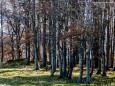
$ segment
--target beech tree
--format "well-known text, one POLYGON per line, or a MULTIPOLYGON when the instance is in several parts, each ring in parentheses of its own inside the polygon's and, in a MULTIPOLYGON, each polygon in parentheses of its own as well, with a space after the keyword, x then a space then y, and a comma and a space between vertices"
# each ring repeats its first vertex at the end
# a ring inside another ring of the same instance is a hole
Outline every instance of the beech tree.
POLYGON ((0 52, 1 58, 1 63, 2 61, 3 63, 4 59, 3 57, 7 55, 7 56, 11 54, 11 56, 12 60, 17 59, 26 58, 26 62, 25 63, 26 65, 30 65, 30 60, 34 61, 35 65, 34 71, 35 70, 37 70, 41 68, 45 68, 47 70, 50 65, 50 72, 51 76, 55 75, 55 73, 58 67, 59 67, 59 78, 63 78, 66 77, 69 79, 73 78, 72 77, 72 73, 73 69, 77 66, 79 66, 79 75, 77 80, 77 84, 82 82, 83 73, 84 71, 84 67, 86 67, 86 83, 89 84, 91 83, 91 77, 93 74, 94 68, 98 69, 97 70, 97 74, 101 74, 102 71, 102 76, 106 76, 106 71, 110 69, 110 66, 114 71, 115 69, 115 65, 114 67, 115 60, 114 55, 115 57, 114 47, 115 49, 115 14, 114 9, 115 11, 114 5, 115 7, 114 1, 106 0, 51 0, 10 0, 9 3, 11 7, 11 9, 7 8, 3 9, 2 1, 0 6, 1 26, 1 43, 0 41, 1 48, 0 52), (4 17, 6 18, 7 28, 8 33, 5 37, 3 33, 4 31, 3 27, 4 17), (8 44, 3 41, 3 37, 5 41, 6 39, 4 38, 10 38, 10 43, 12 44, 8 44), (7 52, 7 50, 6 46, 11 48, 7 52))

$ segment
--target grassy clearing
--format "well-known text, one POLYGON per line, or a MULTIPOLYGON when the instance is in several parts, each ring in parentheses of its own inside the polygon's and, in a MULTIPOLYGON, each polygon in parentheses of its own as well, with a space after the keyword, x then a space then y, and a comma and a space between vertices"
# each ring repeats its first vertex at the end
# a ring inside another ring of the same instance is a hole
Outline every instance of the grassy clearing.
MULTIPOLYGON (((76 86, 77 84, 76 85, 77 78, 79 74, 79 69, 78 67, 74 68, 72 79, 73 80, 69 80, 65 77, 64 79, 58 79, 58 68, 55 74, 55 76, 51 77, 50 74, 50 70, 46 71, 43 69, 38 70, 40 71, 35 71, 31 70, 33 69, 33 64, 30 66, 23 66, 25 65, 16 68, 16 64, 18 63, 12 63, 12 62, 10 63, 15 64, 15 67, 14 65, 12 69, 11 66, 13 65, 8 66, 9 62, 4 64, 5 68, 4 68, 0 69, 0 86, 10 86, 14 85, 18 86, 16 85, 25 86, 37 86, 35 85, 40 86, 76 86), (10 68, 6 68, 7 66, 10 68)), ((108 86, 112 85, 115 86, 115 72, 111 71, 113 70, 107 72, 107 77, 103 77, 99 75, 96 75, 96 70, 95 70, 93 75, 91 79, 91 83, 93 83, 89 85, 93 86, 91 85, 96 86, 101 86, 103 85, 108 86)), ((82 86, 80 85, 86 86, 85 81, 85 70, 84 72, 83 83, 79 85, 82 86)), ((18 65, 19 66, 20 62, 18 65)))

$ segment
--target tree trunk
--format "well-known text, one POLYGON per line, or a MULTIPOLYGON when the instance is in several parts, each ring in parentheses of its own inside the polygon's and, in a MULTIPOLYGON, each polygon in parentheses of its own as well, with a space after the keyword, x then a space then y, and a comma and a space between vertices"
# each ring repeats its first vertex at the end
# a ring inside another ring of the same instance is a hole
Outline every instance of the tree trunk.
POLYGON ((51 48, 51 76, 53 76, 56 70, 56 33, 55 35, 56 29, 56 18, 55 20, 56 16, 53 16, 53 25, 52 23, 53 28, 51 28, 50 32, 51 30, 51 34, 50 38, 51 36, 50 40, 51 38, 50 44, 51 42, 50 50, 51 48))
POLYGON ((4 52, 3 39, 3 14, 2 9, 3 11, 2 7, 3 5, 2 4, 2 0, 1 2, 1 55, 2 53, 1 58, 1 64, 3 61, 4 56, 4 52))
POLYGON ((46 67, 47 60, 46 49, 46 16, 44 16, 43 23, 44 23, 43 26, 43 45, 42 43, 43 49, 43 54, 42 57, 43 55, 42 60, 42 66, 45 67, 46 67))
POLYGON ((110 50, 109 45, 109 38, 110 40, 109 31, 109 21, 106 22, 108 22, 107 27, 107 34, 106 32, 107 36, 106 34, 107 38, 106 36, 107 39, 106 42, 107 40, 106 45, 106 70, 109 70, 109 48, 110 50))
POLYGON ((105 35, 104 36, 105 32, 105 29, 106 27, 104 23, 106 22, 104 20, 103 24, 102 37, 102 58, 103 70, 102 76, 106 76, 106 72, 105 59, 105 52, 104 48, 105 38, 104 39, 105 35))
POLYGON ((90 84, 90 44, 88 42, 88 51, 86 53, 86 83, 89 84, 90 84))
POLYGON ((72 53, 73 52, 69 51, 70 55, 69 58, 69 62, 68 66, 69 64, 68 71, 68 79, 71 79, 72 75, 73 67, 73 60, 72 53))
MULTIPOLYGON (((19 36, 17 31, 16 34, 16 43, 17 55, 17 59, 20 59, 20 42, 19 44, 20 40, 19 42, 19 36)), ((17 27, 16 29, 18 29, 17 27)))
POLYGON ((80 70, 80 74, 78 78, 77 83, 81 83, 82 82, 83 72, 83 63, 84 51, 83 38, 80 44, 79 55, 79 62, 80 70))
POLYGON ((73 67, 73 57, 72 44, 72 38, 70 38, 70 42, 69 51, 69 57, 68 70, 68 79, 71 79, 72 75, 73 67))
MULTIPOLYGON (((89 84, 90 84, 90 49, 91 45, 90 40, 90 35, 89 37, 88 32, 86 32, 87 48, 88 46, 87 50, 86 55, 86 83, 89 84)), ((86 0, 86 29, 88 30, 90 28, 90 24, 91 20, 90 22, 90 15, 89 17, 90 12, 90 8, 89 10, 90 4, 90 0, 86 0)))
POLYGON ((26 46, 26 65, 30 65, 30 43, 27 43, 26 46))
POLYGON ((34 47, 34 52, 33 50, 34 54, 34 58, 35 64, 35 69, 33 70, 38 70, 39 69, 38 62, 37 52, 38 54, 37 49, 37 33, 35 27, 35 0, 33 0, 32 3, 32 17, 31 15, 32 20, 31 18, 32 24, 32 29, 33 33, 34 47))
POLYGON ((62 56, 63 58, 63 53, 61 52, 63 52, 60 46, 60 34, 61 30, 63 27, 63 26, 62 22, 57 22, 59 23, 57 33, 57 48, 58 52, 57 50, 58 55, 58 59, 59 63, 58 61, 59 65, 59 78, 63 78, 64 73, 63 75, 63 68, 62 70, 63 66, 63 61, 62 56))

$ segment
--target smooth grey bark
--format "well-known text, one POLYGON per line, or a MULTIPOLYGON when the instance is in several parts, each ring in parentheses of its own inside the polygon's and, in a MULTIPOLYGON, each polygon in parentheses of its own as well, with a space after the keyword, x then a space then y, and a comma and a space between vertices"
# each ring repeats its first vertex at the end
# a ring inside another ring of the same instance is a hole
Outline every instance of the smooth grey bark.
POLYGON ((46 15, 44 13, 43 24, 43 43, 42 41, 43 50, 42 57, 43 55, 42 60, 42 66, 45 67, 46 67, 47 61, 46 48, 46 15))
POLYGON ((40 23, 39 25, 40 17, 38 13, 37 18, 38 23, 37 26, 37 31, 36 29, 37 33, 37 51, 38 53, 37 52, 38 61, 40 61, 40 34, 41 36, 40 29, 40 23))
POLYGON ((112 36, 110 40, 110 50, 111 54, 110 58, 111 62, 110 67, 113 68, 114 58, 114 45, 113 47, 114 44, 115 34, 113 33, 112 32, 115 32, 115 28, 114 30, 115 27, 114 26, 114 22, 112 20, 112 26, 110 27, 113 27, 113 28, 111 28, 111 33, 112 36))
POLYGON ((72 75, 73 67, 73 55, 72 42, 72 37, 70 37, 69 40, 70 40, 69 49, 69 58, 68 67, 68 71, 67 75, 68 79, 71 79, 72 75))
POLYGON ((51 32, 52 24, 52 20, 50 16, 49 21, 49 29, 48 42, 48 47, 49 59, 49 63, 51 66, 51 49, 50 51, 51 45, 51 32))
POLYGON ((63 61, 62 56, 63 58, 63 52, 61 47, 60 46, 60 36, 61 30, 63 27, 63 25, 61 21, 58 21, 59 26, 58 24, 57 35, 57 49, 58 55, 58 59, 59 63, 58 61, 59 65, 59 78, 63 78, 64 73, 63 75, 63 68, 62 70, 63 66, 63 61))
POLYGON ((89 47, 90 43, 88 43, 88 51, 86 53, 86 69, 87 67, 86 74, 86 83, 89 84, 90 84, 90 45, 89 47))
POLYGON ((94 42, 93 38, 94 36, 92 34, 91 39, 91 43, 90 56, 90 67, 91 65, 90 69, 91 67, 90 78, 93 74, 94 68, 94 48, 93 44, 94 42))
POLYGON ((105 30, 107 26, 107 20, 105 19, 106 15, 106 13, 104 9, 103 16, 102 17, 103 21, 102 24, 103 22, 102 27, 102 43, 101 47, 102 53, 102 63, 103 65, 102 76, 106 76, 106 71, 105 58, 106 60, 105 53, 106 55, 105 49, 105 45, 104 47, 105 41, 105 30), (103 17, 104 17, 104 18, 103 19, 103 17))
POLYGON ((2 4, 3 4, 1 0, 1 54, 2 54, 1 57, 1 64, 3 61, 4 56, 4 52, 3 39, 3 10, 2 12, 3 8, 3 5, 2 4))
POLYGON ((26 46, 26 65, 30 65, 30 43, 27 43, 26 46))
MULTIPOLYGON (((86 69, 87 67, 86 72, 86 84, 90 84, 90 49, 91 45, 90 41, 90 37, 87 31, 86 34, 87 45, 88 49, 87 47, 86 58, 86 69)), ((88 30, 90 27, 90 22, 91 22, 89 14, 90 14, 90 8, 89 10, 90 6, 90 0, 85 0, 86 6, 86 29, 88 30)))
POLYGON ((51 49, 51 76, 53 76, 56 70, 56 17, 57 16, 53 15, 53 19, 52 24, 53 27, 51 29, 51 39, 50 37, 51 41, 50 40, 51 45, 50 47, 51 49))
POLYGON ((34 43, 34 52, 33 50, 34 54, 34 58, 35 64, 35 69, 33 70, 38 70, 39 68, 38 61, 37 52, 38 54, 37 49, 37 34, 35 26, 35 0, 32 0, 32 8, 31 21, 32 26, 31 24, 32 27, 32 30, 34 43))
POLYGON ((110 43, 109 38, 110 40, 109 31, 109 21, 107 21, 107 29, 106 38, 107 38, 106 42, 107 40, 106 45, 106 70, 109 70, 109 54, 110 56, 109 51, 110 48, 109 43, 110 43))
MULTIPOLYGON (((115 18, 113 23, 114 25, 113 26, 114 30, 114 34, 112 35, 114 35, 113 40, 113 47, 112 45, 113 48, 112 53, 113 51, 112 55, 114 58, 115 54, 115 18)), ((115 71, 115 64, 114 66, 115 62, 115 58, 112 59, 114 59, 113 64, 113 71, 115 71)))
POLYGON ((62 42, 62 47, 63 57, 62 61, 63 59, 63 74, 66 75, 66 43, 64 42, 63 44, 62 42))
POLYGON ((80 43, 79 44, 79 64, 80 70, 80 74, 78 78, 77 83, 81 83, 82 82, 83 72, 83 63, 84 51, 84 47, 83 38, 82 38, 80 43))
MULTIPOLYGON (((64 53, 63 58, 63 72, 65 76, 67 73, 67 69, 66 71, 67 65, 67 57, 66 59, 67 53, 67 49, 66 45, 67 47, 66 40, 65 38, 64 41, 62 45, 63 45, 63 55, 64 53)), ((64 18, 64 20, 65 22, 62 21, 62 22, 64 25, 64 31, 67 32, 68 30, 68 26, 67 28, 68 24, 68 18, 67 13, 65 13, 64 18)), ((66 1, 66 3, 67 3, 67 2, 66 1)))
POLYGON ((69 66, 68 69, 68 79, 71 79, 72 75, 73 67, 73 58, 72 53, 73 52, 69 51, 70 53, 69 59, 70 57, 69 61, 69 65, 68 63, 69 66))

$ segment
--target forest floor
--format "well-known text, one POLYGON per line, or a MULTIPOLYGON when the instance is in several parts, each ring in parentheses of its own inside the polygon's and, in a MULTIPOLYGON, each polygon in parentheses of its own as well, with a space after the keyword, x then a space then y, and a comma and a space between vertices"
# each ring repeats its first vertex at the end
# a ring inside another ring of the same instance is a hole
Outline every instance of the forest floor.
MULTIPOLYGON (((37 71, 33 71, 34 65, 32 62, 30 66, 25 66, 23 62, 25 61, 23 60, 18 62, 14 61, 15 62, 10 61, 6 63, 2 64, 3 68, 0 69, 0 86, 15 86, 13 85, 18 86, 78 86, 76 85, 81 86, 89 86, 85 84, 85 77, 86 73, 85 70, 86 70, 84 67, 84 72, 83 83, 78 85, 79 84, 76 84, 78 76, 79 76, 79 70, 78 65, 75 67, 73 72, 72 79, 70 80, 68 80, 65 76, 64 79, 58 79, 58 73, 59 75, 58 68, 54 76, 50 76, 50 70, 41 69, 37 71)), ((93 76, 91 78, 91 82, 90 86, 104 86, 102 85, 107 86, 115 86, 115 72, 111 70, 109 71, 107 71, 107 76, 105 77, 100 76, 102 75, 96 75, 96 70, 95 68, 93 76)))

